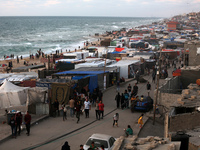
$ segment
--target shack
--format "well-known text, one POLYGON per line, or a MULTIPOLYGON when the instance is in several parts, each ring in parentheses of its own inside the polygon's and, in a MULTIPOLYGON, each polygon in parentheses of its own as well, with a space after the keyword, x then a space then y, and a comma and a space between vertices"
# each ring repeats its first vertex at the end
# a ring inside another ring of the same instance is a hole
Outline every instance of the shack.
POLYGON ((140 69, 140 61, 138 60, 121 60, 116 63, 108 66, 109 67, 115 67, 113 66, 119 67, 120 71, 119 70, 120 74, 120 78, 123 77, 127 79, 128 78, 133 78, 135 75, 135 71, 138 69, 140 69))
POLYGON ((112 86, 111 85, 113 78, 118 78, 119 76, 118 72, 117 71, 118 68, 116 67, 91 67, 83 67, 74 70, 62 72, 57 73, 53 75, 53 79, 54 77, 61 78, 71 78, 71 80, 78 80, 77 83, 77 87, 79 87, 80 88, 76 90, 80 90, 83 88, 87 88, 88 85, 88 90, 92 93, 94 89, 95 88, 99 87, 99 89, 104 89, 110 86, 112 86), (104 77, 105 75, 106 77, 106 78, 104 77), (105 68, 105 72, 104 70, 105 68))
POLYGON ((105 66, 105 62, 107 66, 108 65, 109 65, 117 61, 114 60, 106 59, 106 61, 102 59, 103 60, 96 60, 89 62, 82 63, 78 64, 75 64, 75 69, 85 67, 101 67, 105 66))
POLYGON ((56 63, 56 69, 60 71, 65 71, 75 69, 75 65, 78 64, 86 62, 84 60, 74 59, 59 59, 61 60, 57 60, 56 63))

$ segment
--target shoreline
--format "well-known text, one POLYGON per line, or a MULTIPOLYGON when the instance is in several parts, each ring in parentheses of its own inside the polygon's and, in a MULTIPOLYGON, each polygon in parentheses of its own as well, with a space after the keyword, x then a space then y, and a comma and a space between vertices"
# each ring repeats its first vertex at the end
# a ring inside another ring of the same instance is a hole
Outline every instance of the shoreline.
MULTIPOLYGON (((69 53, 75 52, 75 50, 79 51, 87 48, 87 47, 97 47, 101 46, 101 41, 107 39, 112 39, 120 37, 113 34, 114 33, 108 34, 105 33, 109 32, 113 32, 111 31, 104 31, 104 33, 97 33, 100 35, 96 36, 95 34, 93 35, 89 35, 87 40, 85 40, 85 42, 82 41, 78 42, 83 44, 79 46, 73 50, 68 49, 62 49, 63 48, 52 50, 46 50, 46 53, 44 50, 44 54, 48 56, 48 55, 55 54, 56 54, 56 51, 59 51, 59 54, 63 54, 65 53, 69 53), (84 43, 88 41, 90 45, 86 46, 85 45, 84 43), (62 53, 61 53, 61 49, 62 51, 62 53), (70 52, 68 51, 70 50, 70 52)), ((7 67, 9 62, 12 61, 13 65, 12 69, 13 68, 16 68, 24 66, 24 61, 28 62, 29 65, 36 64, 44 64, 41 62, 40 61, 42 57, 31 59, 30 58, 26 53, 23 57, 23 59, 20 59, 21 54, 20 56, 19 54, 19 63, 17 63, 17 60, 16 55, 14 58, 4 59, 0 59, 0 64, 7 64, 7 67)), ((129 28, 125 27, 122 28, 117 30, 112 30, 117 32, 121 30, 122 29, 127 29, 126 33, 132 29, 135 28, 146 27, 151 25, 155 22, 151 22, 150 24, 140 25, 136 27, 129 28)), ((5 68, 7 68, 5 67, 0 67, 0 72, 6 72, 5 68), (5 71, 3 71, 4 69, 5 71)), ((162 19, 160 19, 160 20, 156 22, 160 22, 164 20, 162 19)), ((36 53, 33 54, 35 58, 35 55, 36 53)), ((72 46, 74 48, 75 46, 76 45, 72 46)))

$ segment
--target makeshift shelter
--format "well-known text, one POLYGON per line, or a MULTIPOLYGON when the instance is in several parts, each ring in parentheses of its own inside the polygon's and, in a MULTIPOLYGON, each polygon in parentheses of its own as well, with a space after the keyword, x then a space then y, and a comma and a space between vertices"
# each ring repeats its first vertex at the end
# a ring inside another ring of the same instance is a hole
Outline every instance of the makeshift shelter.
POLYGON ((126 78, 130 78, 135 76, 134 75, 135 70, 140 68, 140 61, 138 60, 121 60, 116 63, 108 66, 108 67, 112 67, 116 66, 120 68, 120 78, 122 77, 126 78))
POLYGON ((45 101, 47 97, 48 88, 46 87, 32 87, 34 88, 29 88, 28 91, 28 104, 39 103, 45 102, 45 101))
POLYGON ((28 96, 27 103, 26 103, 28 107, 29 112, 31 112, 33 114, 49 114, 49 105, 50 104, 46 103, 48 98, 48 88, 46 87, 32 87, 34 88, 29 88, 28 91, 28 96))
POLYGON ((15 85, 8 81, 5 81, 1 87, 0 88, 0 108, 5 108, 14 106, 18 106, 23 105, 25 104, 27 99, 27 95, 29 87, 20 87, 15 85))

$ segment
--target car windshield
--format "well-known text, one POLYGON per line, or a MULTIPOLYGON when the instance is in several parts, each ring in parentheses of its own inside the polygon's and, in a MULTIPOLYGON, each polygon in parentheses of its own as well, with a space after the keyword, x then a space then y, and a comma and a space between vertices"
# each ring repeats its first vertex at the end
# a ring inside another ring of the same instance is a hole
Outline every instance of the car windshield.
POLYGON ((108 148, 108 144, 107 141, 98 139, 89 139, 86 144, 86 145, 90 146, 93 141, 95 143, 93 144, 97 147, 101 147, 101 145, 104 145, 105 148, 108 148))

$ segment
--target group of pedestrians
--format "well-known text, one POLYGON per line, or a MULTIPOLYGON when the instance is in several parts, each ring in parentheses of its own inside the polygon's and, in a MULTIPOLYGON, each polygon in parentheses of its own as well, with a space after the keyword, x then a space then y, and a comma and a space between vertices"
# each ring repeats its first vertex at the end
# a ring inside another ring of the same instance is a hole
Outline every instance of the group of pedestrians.
MULTIPOLYGON (((23 114, 22 116, 21 112, 17 112, 15 115, 11 116, 11 118, 9 122, 9 125, 11 126, 11 130, 12 136, 14 138, 16 138, 18 134, 19 137, 21 133, 21 129, 23 118, 23 114)), ((26 126, 27 133, 26 133, 28 137, 30 134, 30 128, 31 120, 31 116, 27 110, 26 116, 25 114, 24 118, 24 122, 26 126)))
POLYGON ((136 82, 135 85, 134 85, 132 90, 132 86, 129 84, 127 88, 128 89, 125 89, 124 93, 120 93, 122 94, 120 95, 119 91, 115 97, 116 102, 117 106, 117 108, 120 108, 120 104, 121 105, 121 109, 128 108, 129 108, 129 99, 131 99, 131 97, 136 96, 138 93, 138 87, 136 82))
MULTIPOLYGON (((75 90, 74 91, 72 97, 68 98, 70 99, 66 106, 65 102, 62 102, 61 107, 61 109, 63 113, 63 121, 67 120, 67 114, 68 108, 70 111, 70 117, 73 118, 74 118, 75 115, 77 119, 77 124, 80 120, 80 115, 84 113, 85 113, 85 118, 89 118, 89 116, 92 106, 94 106, 97 120, 103 119, 104 115, 104 105, 102 100, 103 94, 101 91, 96 88, 93 92, 92 94, 89 94, 83 90, 82 90, 80 94, 75 90)), ((56 99, 53 104, 53 113, 55 117, 58 116, 59 116, 60 112, 59 105, 60 107, 58 100, 56 99)))

